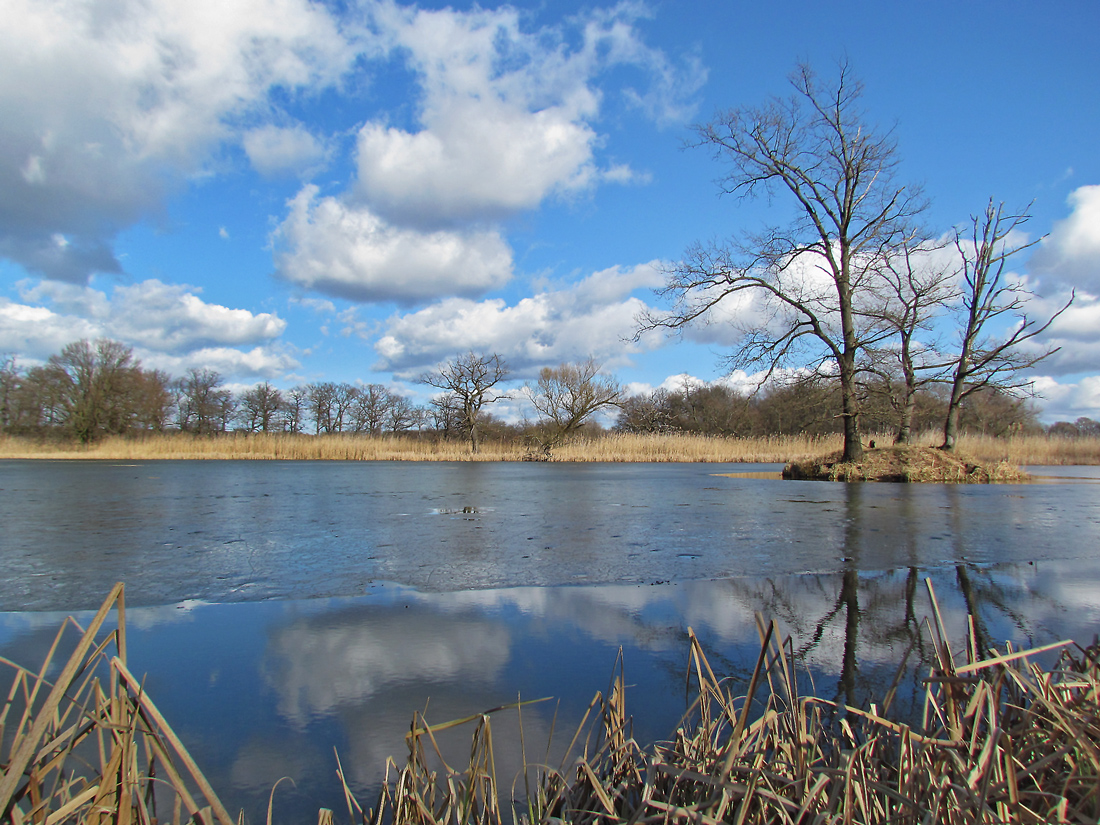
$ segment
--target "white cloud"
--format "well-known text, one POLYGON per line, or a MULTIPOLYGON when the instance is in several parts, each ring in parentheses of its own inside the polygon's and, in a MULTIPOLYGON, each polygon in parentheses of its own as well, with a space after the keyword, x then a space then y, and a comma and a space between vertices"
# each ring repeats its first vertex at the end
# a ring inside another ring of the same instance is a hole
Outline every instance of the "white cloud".
POLYGON ((690 110, 681 101, 698 89, 706 75, 695 61, 675 68, 661 52, 644 45, 634 24, 645 10, 638 4, 623 3, 573 22, 580 30, 576 46, 567 45, 565 32, 555 29, 523 32, 519 12, 510 8, 470 11, 405 9, 386 3, 376 14, 376 24, 418 77, 423 93, 419 114, 420 131, 401 130, 379 119, 366 123, 359 134, 357 194, 389 218, 424 226, 473 219, 495 219, 539 205, 546 197, 583 191, 601 180, 623 182, 641 179, 625 165, 601 170, 594 156, 601 140, 590 124, 600 109, 602 94, 595 81, 600 73, 615 65, 641 68, 652 88, 644 92, 629 90, 628 98, 658 120, 687 116, 690 110))
POLYGON ((571 22, 576 32, 548 28, 524 32, 516 9, 427 10, 384 2, 373 8, 371 20, 384 52, 412 71, 419 94, 413 129, 394 126, 385 115, 368 120, 357 134, 357 180, 336 197, 320 197, 318 188, 306 187, 288 203, 289 214, 274 235, 276 268, 283 278, 307 288, 358 301, 426 302, 439 297, 474 297, 503 285, 511 277, 512 252, 493 222, 539 206, 548 198, 585 192, 599 182, 636 183, 647 179, 621 163, 602 168, 596 156, 603 139, 592 126, 603 100, 597 77, 611 66, 633 66, 658 85, 675 75, 683 81, 678 94, 696 89, 701 75, 696 66, 674 71, 661 52, 644 47, 634 24, 642 8, 628 3, 571 22))
POLYGON ((534 208, 552 191, 570 192, 586 188, 597 176, 591 161, 595 132, 558 111, 525 112, 497 101, 455 101, 433 118, 431 130, 413 134, 368 123, 359 135, 359 193, 388 217, 415 224, 434 224, 485 218, 499 218, 518 211, 534 208))
POLYGON ((0 297, 0 353, 19 353, 20 357, 35 361, 43 361, 50 355, 58 352, 67 344, 82 338, 92 339, 100 336, 100 325, 85 320, 57 313, 45 307, 16 303, 0 297))
POLYGON ((277 346, 258 346, 246 351, 227 347, 205 347, 177 355, 150 351, 135 347, 135 354, 139 356, 145 368, 160 369, 174 376, 184 375, 189 369, 213 369, 225 377, 257 377, 274 380, 299 366, 298 360, 277 346))
POLYGON ((570 287, 540 292, 511 306, 499 299, 480 302, 452 298, 411 314, 391 318, 375 348, 381 359, 375 368, 393 370, 408 376, 462 351, 499 352, 520 378, 540 367, 594 356, 612 368, 627 361, 629 355, 650 347, 651 337, 635 344, 624 341, 634 334, 636 315, 646 308, 643 302, 629 293, 657 285, 662 280, 659 264, 653 262, 628 269, 614 268, 598 272, 570 287))
POLYGON ((108 337, 132 346, 146 367, 164 369, 177 375, 189 368, 208 366, 229 375, 272 377, 297 366, 297 361, 278 347, 276 341, 286 329, 286 322, 276 315, 226 307, 202 301, 189 287, 163 284, 155 279, 136 284, 117 286, 111 296, 95 288, 45 281, 23 290, 21 304, 0 298, 0 351, 15 351, 32 360, 42 361, 74 340, 108 337), (252 345, 251 349, 243 352, 233 347, 252 345))
POLYGON ((679 393, 691 388, 704 388, 718 386, 724 386, 743 396, 749 396, 764 387, 780 386, 793 377, 805 374, 805 369, 779 369, 769 372, 765 369, 751 374, 739 369, 710 381, 685 373, 667 376, 656 388, 651 384, 640 382, 632 382, 625 387, 627 395, 648 394, 659 388, 672 393, 679 393))
MULTIPOLYGON (((1078 290, 1071 305, 1056 318, 1046 332, 1026 342, 1019 347, 1020 353, 1036 355, 1055 347, 1058 351, 1043 360, 1037 367, 1046 374, 1063 376, 1075 373, 1095 371, 1100 363, 1100 299, 1078 290)), ((1031 295, 1023 308, 1029 318, 1041 324, 1064 308, 1070 297, 1069 292, 1053 292, 1049 295, 1031 295)))
POLYGON ((334 197, 317 198, 318 188, 308 184, 289 203, 290 213, 273 235, 276 266, 281 276, 293 283, 332 295, 357 300, 415 302, 441 295, 473 295, 504 285, 511 276, 512 262, 511 251, 497 232, 490 230, 449 231, 423 231, 393 226, 366 208, 351 206, 334 197))
POLYGON ((71 316, 81 317, 100 326, 102 334, 155 351, 176 352, 211 345, 239 345, 274 339, 284 333, 286 322, 273 313, 254 314, 247 310, 230 308, 205 302, 195 294, 194 288, 183 285, 171 285, 152 279, 135 284, 116 286, 110 298, 101 290, 45 281, 22 292, 23 300, 46 302, 71 316))
POLYGON ((1033 385, 1042 409, 1041 418, 1048 423, 1059 421, 1073 421, 1080 417, 1087 417, 1100 421, 1100 376, 1094 375, 1083 377, 1079 381, 1061 383, 1050 375, 1036 376, 1033 385))
POLYGON ((249 131, 243 137, 243 146, 253 167, 263 175, 272 176, 283 174, 307 174, 326 159, 327 152, 324 143, 302 126, 282 127, 268 124, 249 131))
POLYGON ((1095 294, 1100 294, 1100 184, 1079 187, 1069 196, 1068 201, 1072 211, 1068 217, 1055 223, 1052 230, 1032 259, 1032 266, 1036 269, 1053 275, 1068 284, 1095 294))
POLYGON ((0 40, 0 254, 50 278, 83 282, 94 272, 118 272, 121 268, 110 247, 115 231, 158 209, 167 190, 201 168, 213 148, 235 138, 239 123, 268 113, 270 89, 314 88, 335 81, 350 64, 354 52, 328 13, 321 6, 301 0, 244 0, 228 3, 217 0, 128 2, 124 0, 13 0, 5 4, 0 40), (69 240, 63 247, 51 241, 58 232, 69 240))

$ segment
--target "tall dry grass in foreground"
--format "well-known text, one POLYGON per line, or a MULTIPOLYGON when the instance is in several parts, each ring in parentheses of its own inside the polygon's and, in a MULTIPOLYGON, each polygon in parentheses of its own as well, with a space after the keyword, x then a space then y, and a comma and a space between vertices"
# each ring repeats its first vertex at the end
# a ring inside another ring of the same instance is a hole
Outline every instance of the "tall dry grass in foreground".
MULTIPOLYGON (((410 753, 401 765, 389 759, 385 784, 373 807, 364 807, 345 784, 345 805, 350 822, 430 825, 550 825, 554 823, 785 823, 789 824, 1097 822, 1100 813, 1100 647, 1063 642, 1027 651, 979 651, 972 628, 961 657, 952 652, 929 584, 933 617, 928 629, 935 652, 921 724, 912 726, 890 718, 893 691, 865 710, 798 694, 792 641, 758 618, 761 652, 748 686, 716 676, 690 630, 689 673, 696 697, 672 739, 647 748, 634 741, 626 709, 624 665, 619 661, 608 697, 596 696, 561 763, 555 767, 528 762, 518 777, 498 777, 494 760, 491 717, 501 709, 431 727, 417 714, 407 738, 410 753), (454 768, 443 762, 434 734, 461 724, 474 724, 468 765, 454 768), (1030 657, 1058 649, 1062 652, 1051 670, 1040 668, 1030 657)), ((24 704, 13 735, 5 730, 0 799, 4 820, 16 823, 203 821, 231 825, 230 817, 126 666, 121 584, 103 606, 53 685, 37 674, 18 668, 0 722, 8 726, 13 707, 24 704), (114 602, 120 607, 119 629, 98 645, 94 636, 114 602), (82 745, 91 757, 88 772, 75 763, 82 745), (110 668, 104 684, 94 673, 104 661, 110 668), (113 640, 118 655, 106 653, 113 640)), ((332 823, 333 810, 321 808, 319 823, 332 823)))
MULTIPOLYGON (((86 447, 70 442, 42 442, 0 435, 0 459, 22 458, 132 460, 187 459, 409 461, 518 461, 542 456, 536 451, 517 441, 487 441, 477 455, 471 455, 467 443, 415 436, 383 437, 347 434, 321 436, 241 433, 214 437, 168 434, 131 438, 111 437, 86 447)), ((803 461, 839 450, 842 445, 840 436, 781 436, 730 438, 685 434, 651 435, 613 433, 594 438, 578 438, 554 450, 552 460, 571 462, 741 462, 781 463, 803 461)), ((1100 438, 1070 438, 1041 435, 1017 436, 1009 438, 964 434, 959 442, 958 452, 978 462, 992 464, 1004 461, 1017 465, 1100 464, 1100 438)), ((940 435, 929 432, 916 439, 919 446, 936 446, 940 435)), ((870 435, 881 447, 892 442, 890 435, 870 435)))
POLYGON ((205 821, 232 825, 232 820, 209 783, 126 664, 125 608, 122 584, 117 584, 85 630, 71 618, 62 626, 39 671, 30 671, 2 658, 0 662, 14 668, 14 677, 0 716, 0 768, 0 821, 21 824, 50 825, 57 823, 153 823, 165 820, 177 823, 199 816, 205 821), (52 683, 48 678, 69 623, 81 634, 75 648, 52 683), (117 628, 99 637, 111 609, 117 609, 117 628))

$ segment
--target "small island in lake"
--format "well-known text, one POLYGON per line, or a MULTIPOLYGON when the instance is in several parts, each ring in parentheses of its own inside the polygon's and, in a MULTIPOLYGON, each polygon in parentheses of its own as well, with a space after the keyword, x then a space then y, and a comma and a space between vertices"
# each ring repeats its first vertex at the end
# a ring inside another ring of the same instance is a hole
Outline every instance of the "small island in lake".
POLYGON ((1006 461, 993 464, 980 464, 965 457, 936 448, 907 445, 896 445, 882 448, 866 448, 861 462, 841 462, 843 452, 837 451, 824 456, 786 464, 782 474, 784 479, 805 480, 952 483, 1016 483, 1030 481, 1030 476, 1018 467, 1006 461))

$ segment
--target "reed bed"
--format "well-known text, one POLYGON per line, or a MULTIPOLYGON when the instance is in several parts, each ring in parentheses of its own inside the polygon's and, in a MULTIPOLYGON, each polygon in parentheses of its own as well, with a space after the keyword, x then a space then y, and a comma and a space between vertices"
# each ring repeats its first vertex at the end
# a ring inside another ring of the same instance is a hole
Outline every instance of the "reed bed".
MULTIPOLYGON (((410 461, 521 461, 543 456, 521 441, 490 440, 481 444, 478 454, 472 454, 466 442, 404 436, 399 437, 340 434, 320 436, 279 434, 238 434, 211 436, 169 434, 140 437, 110 437, 86 446, 63 442, 38 442, 0 436, 0 458, 96 459, 123 460, 189 459, 410 461)), ((652 435, 610 433, 601 437, 575 439, 555 449, 551 460, 577 462, 785 462, 794 457, 806 457, 840 447, 839 437, 777 436, 754 438, 726 438, 684 434, 652 435)))
MULTIPOLYGON (((1003 437, 979 434, 964 434, 959 439, 958 450, 985 464, 1005 462, 1019 466, 1032 465, 1100 465, 1100 437, 1090 436, 1072 437, 1042 434, 1018 435, 1003 437)), ((938 433, 924 434, 918 443, 927 446, 937 446, 943 439, 938 433)))
MULTIPOLYGON (((958 656, 950 647, 930 583, 932 617, 925 627, 934 650, 921 722, 910 724, 890 716, 896 683, 879 704, 857 709, 798 692, 792 641, 758 616, 761 651, 747 686, 715 675, 697 638, 689 631, 689 682, 694 700, 670 739, 645 748, 633 739, 625 702, 627 681, 621 656, 606 697, 598 694, 557 766, 528 760, 517 777, 498 776, 493 753, 492 718, 497 712, 524 711, 523 703, 432 726, 417 713, 407 736, 408 754, 401 764, 390 758, 383 788, 371 807, 364 807, 345 782, 343 805, 349 821, 369 825, 505 825, 684 823, 786 823, 790 825, 862 825, 866 823, 1096 823, 1100 810, 1100 643, 1084 648, 1067 641, 1028 650, 979 650, 973 624, 958 656), (442 729, 473 725, 468 763, 458 768, 446 764, 435 738, 442 729), (1057 654, 1053 666, 1045 670, 1035 659, 1057 654)), ((0 722, 7 727, 17 717, 13 733, 5 728, 0 799, 4 821, 44 823, 232 822, 211 788, 126 666, 122 588, 119 584, 92 621, 55 683, 44 678, 58 645, 37 674, 18 667, 0 722), (94 640, 112 605, 119 609, 118 626, 102 643, 94 640), (104 663, 109 671, 104 683, 95 674, 104 663), (83 770, 76 756, 85 749, 83 770)), ((333 809, 321 808, 318 823, 334 823, 333 809)))
MULTIPOLYGON (((475 455, 466 443, 432 437, 343 434, 316 436, 297 434, 235 433, 216 436, 163 434, 134 437, 109 437, 88 446, 66 441, 40 441, 0 435, 0 459, 78 459, 133 460, 181 459, 194 460, 484 461, 493 462, 545 459, 545 455, 518 440, 488 440, 475 455)), ((783 463, 804 461, 841 450, 841 436, 781 435, 739 438, 685 434, 630 434, 610 433, 598 437, 574 439, 556 448, 549 460, 572 462, 680 462, 783 463)), ((1027 435, 1002 438, 977 434, 962 434, 958 444, 959 452, 983 464, 1042 465, 1100 464, 1100 438, 1027 435)), ((942 436, 931 431, 916 438, 915 446, 937 446, 942 436)), ((889 434, 868 435, 881 446, 893 442, 889 434)))

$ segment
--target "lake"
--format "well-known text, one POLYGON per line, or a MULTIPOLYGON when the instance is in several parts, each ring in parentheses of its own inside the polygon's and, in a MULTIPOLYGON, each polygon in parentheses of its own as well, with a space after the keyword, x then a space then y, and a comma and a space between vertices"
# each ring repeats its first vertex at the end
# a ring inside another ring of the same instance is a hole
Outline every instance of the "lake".
MULTIPOLYGON (((985 643, 1031 645, 1068 637, 1090 642, 1100 623, 1100 468, 1035 468, 1043 483, 1016 486, 850 485, 770 479, 779 465, 660 464, 244 462, 92 462, 0 461, 0 655, 36 668, 64 615, 97 607, 115 581, 125 581, 131 670, 148 674, 146 688, 206 771, 231 811, 245 808, 251 821, 263 821, 270 787, 283 775, 295 778, 276 791, 276 821, 312 820, 321 805, 342 810, 334 747, 364 805, 371 805, 388 757, 403 758, 403 737, 416 710, 439 723, 522 698, 554 700, 525 708, 522 723, 527 745, 566 738, 596 692, 606 690, 621 647, 636 737, 647 742, 670 734, 684 708, 688 626, 696 631, 719 673, 747 681, 758 650, 755 614, 779 620, 819 694, 857 704, 882 695, 907 648, 916 666, 929 654, 920 621, 929 613, 926 580, 931 580, 954 638, 961 638, 968 609, 985 643)), ((520 764, 518 718, 507 712, 493 722, 501 773, 520 764)), ((911 679, 898 702, 900 712, 913 712, 922 689, 911 679)), ((460 763, 469 730, 448 738, 460 763)))

